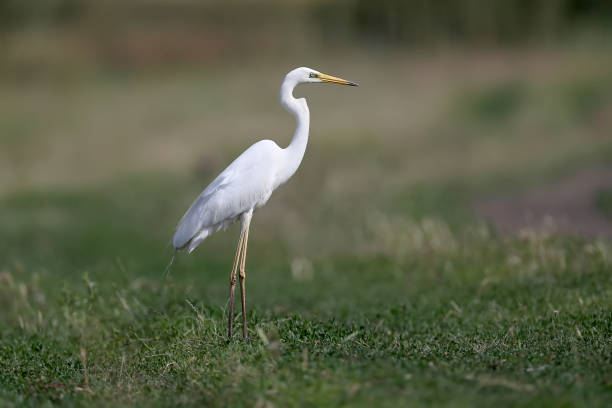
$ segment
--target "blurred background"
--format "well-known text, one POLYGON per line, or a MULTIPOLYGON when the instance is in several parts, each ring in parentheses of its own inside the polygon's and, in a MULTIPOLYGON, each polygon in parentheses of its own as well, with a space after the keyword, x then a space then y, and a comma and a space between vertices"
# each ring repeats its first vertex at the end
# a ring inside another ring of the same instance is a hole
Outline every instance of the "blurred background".
MULTIPOLYGON (((453 246, 453 232, 474 225, 492 225, 494 233, 513 234, 540 228, 595 237, 612 235, 612 39, 612 3, 601 0, 406 1, 246 0, 56 0, 42 1, 0 0, 0 224, 2 265, 11 270, 64 271, 68 276, 87 270, 102 274, 122 263, 132 264, 134 274, 158 275, 170 254, 163 250, 184 210, 223 167, 253 142, 268 137, 285 147, 294 131, 294 122, 278 103, 279 86, 285 73, 297 66, 307 66, 360 83, 361 87, 302 86, 295 95, 308 97, 312 120, 310 144, 300 170, 255 217, 252 253, 301 273, 313 258, 335 254, 383 254, 400 258, 411 252, 453 246)), ((236 231, 206 241, 196 256, 178 262, 179 275, 201 265, 227 268, 236 231)))
POLYGON ((0 405, 106 405, 231 406, 395 406, 399 405, 492 406, 604 406, 611 389, 610 366, 612 191, 612 0, 0 0, 0 405), (307 98, 311 113, 310 142, 299 171, 253 216, 247 264, 248 317, 251 341, 226 344, 228 278, 238 235, 237 226, 211 236, 190 257, 179 253, 168 275, 163 274, 172 254, 169 244, 177 222, 196 197, 227 164, 253 143, 267 137, 286 147, 296 127, 293 118, 279 105, 279 89, 286 72, 303 65, 359 83, 359 88, 303 84, 294 95, 307 98))

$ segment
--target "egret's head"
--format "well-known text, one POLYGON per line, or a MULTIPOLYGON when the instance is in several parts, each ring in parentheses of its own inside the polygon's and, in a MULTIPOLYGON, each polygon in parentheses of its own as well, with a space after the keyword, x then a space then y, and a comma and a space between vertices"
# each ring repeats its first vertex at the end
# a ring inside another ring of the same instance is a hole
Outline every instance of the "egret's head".
POLYGON ((305 67, 301 67, 295 69, 287 74, 286 78, 295 81, 296 84, 303 83, 330 83, 353 86, 358 86, 358 84, 354 82, 348 81, 340 78, 325 74, 313 69, 305 67))

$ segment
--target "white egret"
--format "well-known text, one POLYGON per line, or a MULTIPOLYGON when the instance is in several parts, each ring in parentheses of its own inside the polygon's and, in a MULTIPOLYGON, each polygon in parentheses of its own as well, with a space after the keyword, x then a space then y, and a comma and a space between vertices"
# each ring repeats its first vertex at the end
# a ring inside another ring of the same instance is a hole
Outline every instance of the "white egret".
POLYGON ((301 162, 308 142, 310 117, 308 106, 304 98, 294 99, 293 90, 300 83, 330 83, 357 86, 356 83, 321 73, 313 69, 302 67, 293 70, 287 74, 281 86, 280 95, 281 105, 296 118, 297 126, 293 137, 288 147, 283 149, 271 140, 263 140, 254 144, 245 151, 208 185, 189 208, 179 223, 173 238, 175 250, 186 249, 190 254, 205 239, 213 233, 226 228, 236 220, 240 220, 240 234, 230 277, 230 288, 228 338, 232 337, 234 295, 237 268, 239 268, 244 338, 248 338, 246 316, 245 281, 245 263, 250 222, 254 210, 267 202, 273 191, 288 180, 295 173, 301 162))

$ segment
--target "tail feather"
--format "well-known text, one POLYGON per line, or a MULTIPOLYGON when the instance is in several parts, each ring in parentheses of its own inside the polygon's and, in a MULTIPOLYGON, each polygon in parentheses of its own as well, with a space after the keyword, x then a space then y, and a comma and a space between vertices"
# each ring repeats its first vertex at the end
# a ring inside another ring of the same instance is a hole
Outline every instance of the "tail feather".
POLYGON ((177 247, 176 249, 175 247, 171 258, 170 261, 165 269, 163 273, 163 277, 166 278, 167 278, 170 269, 173 264, 175 257, 178 251, 177 247))

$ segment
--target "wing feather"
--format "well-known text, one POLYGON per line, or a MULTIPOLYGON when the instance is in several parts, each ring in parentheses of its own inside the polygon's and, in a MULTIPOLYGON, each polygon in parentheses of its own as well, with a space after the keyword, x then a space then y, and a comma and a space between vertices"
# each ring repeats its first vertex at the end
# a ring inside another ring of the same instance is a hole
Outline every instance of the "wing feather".
POLYGON ((281 149, 272 141, 262 141, 255 144, 248 149, 235 160, 202 192, 185 213, 178 225, 173 238, 174 247, 180 249, 186 247, 195 237, 202 236, 198 243, 212 233, 227 226, 241 214, 257 205, 263 198, 267 200, 272 188, 273 169, 268 165, 274 154, 281 149))
POLYGON ((173 238, 173 243, 175 247, 180 249, 186 246, 192 238, 196 236, 201 229, 212 226, 220 221, 219 218, 224 216, 211 205, 211 198, 218 194, 218 192, 231 183, 231 172, 224 171, 202 192, 192 204, 182 218, 178 225, 173 238))

